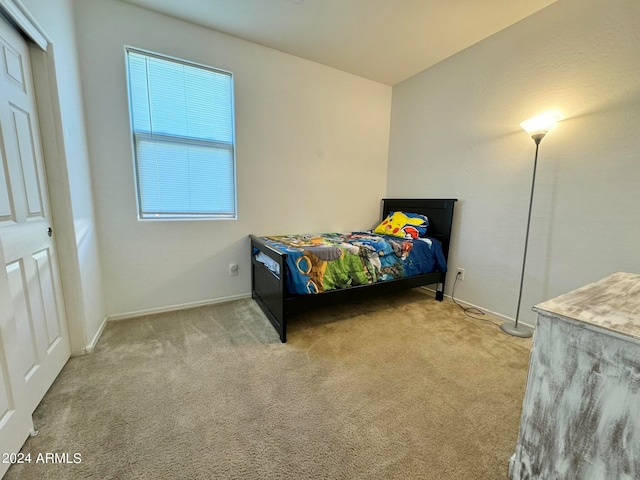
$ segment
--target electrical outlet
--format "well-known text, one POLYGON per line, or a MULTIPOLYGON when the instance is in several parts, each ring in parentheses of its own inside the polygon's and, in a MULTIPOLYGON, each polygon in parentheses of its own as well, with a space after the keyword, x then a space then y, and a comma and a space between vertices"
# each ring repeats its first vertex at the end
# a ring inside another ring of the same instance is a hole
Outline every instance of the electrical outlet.
POLYGON ((457 268, 456 271, 456 278, 461 281, 463 281, 464 280, 465 270, 461 268, 457 268))
POLYGON ((238 274, 238 265, 236 264, 230 264, 229 267, 229 276, 237 276, 238 274))

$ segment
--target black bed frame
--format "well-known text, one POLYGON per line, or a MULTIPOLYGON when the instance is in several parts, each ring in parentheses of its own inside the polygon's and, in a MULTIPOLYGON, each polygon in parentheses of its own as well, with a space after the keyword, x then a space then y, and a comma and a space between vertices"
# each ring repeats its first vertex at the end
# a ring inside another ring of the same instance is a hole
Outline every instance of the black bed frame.
MULTIPOLYGON (((389 281, 329 291, 314 295, 293 295, 288 293, 286 285, 286 254, 269 245, 256 236, 250 234, 251 246, 252 284, 252 297, 258 304, 278 333, 282 342, 286 342, 287 322, 289 315, 309 309, 331 305, 347 300, 365 299, 392 292, 426 285, 437 284, 436 299, 443 301, 446 273, 441 271, 389 281), (279 264, 280 277, 274 274, 255 258, 253 253, 255 247, 279 264)), ((455 199, 382 199, 382 219, 386 218, 389 212, 400 211, 425 214, 429 219, 428 235, 441 241, 445 258, 448 257, 455 199)))

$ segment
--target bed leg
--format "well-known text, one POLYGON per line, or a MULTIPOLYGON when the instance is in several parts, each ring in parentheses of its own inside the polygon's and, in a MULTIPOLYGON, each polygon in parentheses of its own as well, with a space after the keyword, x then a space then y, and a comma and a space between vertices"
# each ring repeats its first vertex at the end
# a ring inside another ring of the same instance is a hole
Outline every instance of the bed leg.
POLYGON ((443 283, 439 283, 438 282, 435 296, 436 300, 441 301, 445 300, 444 299, 444 285, 443 283))

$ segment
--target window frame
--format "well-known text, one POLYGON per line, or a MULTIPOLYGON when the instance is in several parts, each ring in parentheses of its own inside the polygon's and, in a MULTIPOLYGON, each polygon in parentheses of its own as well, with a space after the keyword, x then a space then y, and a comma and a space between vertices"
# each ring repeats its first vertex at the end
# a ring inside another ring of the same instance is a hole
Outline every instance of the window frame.
POLYGON ((219 68, 192 61, 131 46, 124 45, 124 56, 126 73, 127 99, 129 114, 129 126, 131 146, 133 157, 133 170, 135 182, 137 217, 138 221, 200 221, 223 220, 238 220, 236 147, 235 122, 235 78, 233 72, 219 68), (230 108, 231 124, 231 143, 222 142, 178 135, 162 134, 156 134, 144 132, 136 132, 134 125, 133 108, 129 61, 129 52, 137 54, 177 63, 230 76, 231 102, 230 108), (160 214, 153 216, 143 214, 139 172, 138 165, 137 139, 146 137, 168 142, 175 145, 180 144, 199 146, 211 146, 231 150, 232 170, 233 208, 233 215, 223 215, 209 212, 200 214, 194 213, 160 214))

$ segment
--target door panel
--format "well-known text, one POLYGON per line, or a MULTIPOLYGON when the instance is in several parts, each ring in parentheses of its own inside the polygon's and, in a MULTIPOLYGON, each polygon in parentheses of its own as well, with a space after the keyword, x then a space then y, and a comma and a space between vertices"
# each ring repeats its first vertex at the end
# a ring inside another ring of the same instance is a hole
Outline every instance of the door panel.
POLYGON ((10 417, 14 408, 12 404, 12 400, 11 395, 9 391, 10 385, 7 378, 6 373, 3 369, 0 369, 0 425, 2 425, 9 421, 10 421, 10 417))
MULTIPOLYGON (((8 275, 4 274, 5 270, 0 270, 0 391, 0 452, 18 452, 33 426, 31 418, 31 413, 26 405, 25 390, 20 388, 24 383, 24 377, 20 372, 24 368, 18 368, 14 366, 22 353, 22 346, 15 341, 18 337, 10 290, 8 275)), ((0 476, 4 475, 10 464, 0 464, 0 476)), ((5 264, 1 248, 0 257, 1 264, 5 264)), ((29 363, 23 361, 23 365, 29 363)))
POLYGON ((36 216, 41 217, 43 213, 38 171, 35 152, 36 147, 32 128, 33 122, 29 113, 14 105, 9 104, 12 115, 14 133, 17 144, 20 161, 21 172, 27 204, 27 217, 31 218, 36 216))
POLYGON ((20 88, 26 92, 24 78, 23 59, 19 52, 13 48, 8 44, 6 43, 2 45, 2 49, 4 60, 4 72, 8 79, 13 80, 18 88, 20 88))
MULTIPOLYGON (((1 365, 0 372, 0 452, 17 452, 33 427, 29 413, 23 408, 16 408, 16 399, 12 391, 11 382, 6 366, 4 353, 0 347, 0 361, 1 365)), ((0 466, 0 477, 4 474, 9 465, 4 464, 0 466)))
POLYGON ((33 254, 33 257, 37 271, 37 277, 41 296, 40 300, 42 305, 50 307, 43 310, 44 318, 45 321, 43 327, 46 332, 46 345, 47 353, 61 339, 60 320, 58 313, 59 309, 57 305, 51 259, 49 248, 33 254))
POLYGON ((29 304, 26 282, 22 261, 17 261, 7 265, 6 269, 9 282, 9 289, 12 301, 14 320, 16 328, 16 345, 20 348, 6 348, 10 352, 17 350, 14 354, 17 363, 13 366, 27 383, 30 378, 37 369, 40 363, 37 356, 37 345, 33 334, 31 310, 29 304))

